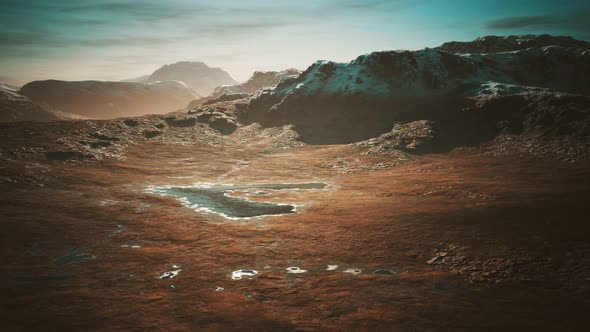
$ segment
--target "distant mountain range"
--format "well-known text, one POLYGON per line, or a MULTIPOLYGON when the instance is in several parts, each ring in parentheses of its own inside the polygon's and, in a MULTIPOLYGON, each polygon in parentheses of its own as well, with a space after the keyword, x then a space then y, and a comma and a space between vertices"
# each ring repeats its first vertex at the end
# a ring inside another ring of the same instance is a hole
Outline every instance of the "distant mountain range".
POLYGON ((200 96, 182 82, 174 81, 167 81, 148 84, 142 83, 122 82, 84 81, 72 82, 68 81, 48 80, 46 81, 36 81, 26 84, 18 92, 39 104, 48 105, 56 109, 90 118, 105 119, 119 117, 138 116, 146 114, 161 114, 183 108, 187 102, 200 96))
POLYGON ((77 117, 104 119, 127 116, 136 116, 153 113, 159 114, 171 112, 183 108, 191 101, 213 92, 214 88, 224 85, 232 85, 237 83, 228 73, 218 68, 212 68, 201 62, 180 62, 169 65, 165 65, 151 74, 118 82, 98 81, 82 81, 72 82, 55 80, 37 81, 26 84, 21 89, 4 85, 2 91, 2 113, 0 117, 6 121, 33 120, 44 120, 77 117))

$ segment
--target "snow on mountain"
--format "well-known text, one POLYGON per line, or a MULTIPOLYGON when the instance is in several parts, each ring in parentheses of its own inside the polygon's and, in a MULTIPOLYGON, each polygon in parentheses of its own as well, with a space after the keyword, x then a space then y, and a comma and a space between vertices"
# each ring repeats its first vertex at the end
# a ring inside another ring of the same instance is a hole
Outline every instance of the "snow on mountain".
MULTIPOLYGON (((392 51, 376 52, 360 56, 349 63, 337 63, 329 61, 318 61, 297 77, 285 79, 275 87, 258 91, 252 96, 246 120, 274 125, 290 123, 299 128, 300 133, 310 141, 339 142, 347 131, 346 140, 351 141, 368 138, 387 131, 395 121, 403 121, 429 114, 436 117, 436 109, 460 109, 470 103, 472 99, 490 95, 497 96, 550 91, 563 93, 589 95, 590 91, 590 49, 587 43, 564 37, 540 38, 509 37, 503 38, 495 44, 519 44, 524 47, 494 46, 488 49, 509 49, 508 51, 491 53, 454 53, 438 49, 425 49, 417 51, 392 51), (532 40, 541 45, 524 48, 527 40, 532 40), (554 40, 560 45, 544 45, 554 40), (332 135, 331 139, 325 140, 325 135, 332 135)), ((477 39, 475 44, 480 44, 494 37, 477 39)))
POLYGON ((590 42, 577 40, 568 36, 553 36, 545 34, 543 35, 522 35, 500 36, 486 36, 478 38, 472 41, 464 42, 460 42, 454 41, 445 43, 435 49, 453 53, 492 53, 514 51, 534 47, 552 46, 573 47, 590 48, 590 42))
POLYGON ((275 86, 284 79, 296 76, 300 74, 300 71, 296 69, 287 69, 282 71, 257 71, 245 82, 240 84, 219 86, 208 96, 191 102, 187 108, 193 108, 206 103, 226 100, 230 100, 236 98, 243 98, 243 95, 251 94, 261 89, 275 86))
POLYGON ((281 71, 255 71, 251 77, 244 83, 233 85, 220 86, 215 89, 212 95, 216 97, 226 94, 235 94, 244 93, 251 94, 263 88, 276 86, 282 79, 289 77, 294 77, 300 74, 300 71, 296 69, 288 69, 281 71))
POLYGON ((552 46, 546 46, 509 52, 482 54, 455 54, 433 49, 426 49, 418 51, 398 51, 376 52, 361 56, 348 63, 336 63, 328 61, 317 61, 297 78, 283 82, 274 89, 262 90, 259 97, 266 95, 280 96, 303 95, 314 96, 329 95, 352 96, 360 94, 368 96, 383 97, 410 96, 417 97, 426 95, 455 93, 467 86, 475 88, 464 93, 471 94, 482 86, 489 86, 493 83, 501 84, 495 88, 519 85, 551 89, 566 92, 590 93, 590 82, 587 78, 590 73, 590 50, 552 46))
POLYGON ((152 73, 144 82, 151 83, 159 81, 168 81, 172 80, 184 82, 199 94, 205 96, 211 94, 216 87, 224 85, 232 85, 238 83, 226 72, 219 68, 213 68, 208 66, 202 62, 192 62, 185 61, 163 66, 152 73))
POLYGON ((84 117, 101 119, 128 116, 137 116, 147 114, 162 114, 182 108, 189 101, 200 96, 182 82, 172 81, 165 81, 148 84, 129 82, 79 81, 74 82, 66 81, 48 80, 46 81, 36 81, 26 84, 20 89, 20 93, 39 103, 44 103, 58 110, 79 115, 84 117))

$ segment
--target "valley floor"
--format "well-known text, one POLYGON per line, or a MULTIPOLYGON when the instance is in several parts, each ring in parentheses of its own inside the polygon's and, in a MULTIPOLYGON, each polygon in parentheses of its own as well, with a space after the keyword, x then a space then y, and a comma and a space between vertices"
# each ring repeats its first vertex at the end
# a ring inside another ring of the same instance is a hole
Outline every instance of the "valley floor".
POLYGON ((433 330, 577 330, 586 324, 590 302, 590 223, 590 165, 586 162, 570 163, 521 157, 496 157, 469 150, 421 156, 397 165, 393 157, 363 155, 350 146, 301 146, 268 152, 269 140, 255 140, 223 147, 205 144, 140 143, 130 147, 124 160, 108 159, 80 164, 53 162, 34 164, 24 161, 3 161, 3 174, 27 173, 31 168, 44 169, 48 182, 42 186, 7 181, 1 182, 0 241, 0 300, 3 330, 138 330, 372 330, 428 331, 433 330), (301 213, 237 221, 183 207, 176 199, 144 192, 149 185, 188 185, 196 182, 245 183, 327 182, 327 189, 277 192, 251 199, 302 204, 301 213), (259 270, 256 277, 231 280, 232 271, 243 268, 259 270), (158 279, 165 271, 182 269, 174 279, 158 279), (290 275, 284 270, 293 265, 309 272, 290 275), (82 260, 68 264, 58 258, 69 255, 82 260), (391 275, 374 274, 379 268, 393 271, 391 275), (361 274, 344 273, 348 269, 361 269, 361 274), (327 271, 327 265, 338 265, 337 270, 327 271))

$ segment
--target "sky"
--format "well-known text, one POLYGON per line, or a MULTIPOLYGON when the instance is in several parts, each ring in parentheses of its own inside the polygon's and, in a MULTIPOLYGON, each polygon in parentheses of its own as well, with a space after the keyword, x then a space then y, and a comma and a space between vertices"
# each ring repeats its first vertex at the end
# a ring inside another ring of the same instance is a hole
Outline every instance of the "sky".
POLYGON ((579 39, 590 40, 590 5, 588 1, 500 0, 220 0, 211 1, 191 0, 0 0, 0 82, 19 85, 34 80, 49 79, 76 80, 121 80, 149 74, 163 65, 180 61, 202 61, 210 66, 222 68, 238 81, 244 81, 256 70, 304 69, 317 60, 347 62, 362 54, 380 50, 415 49, 434 47, 451 40, 465 41, 486 35, 539 34, 569 35, 579 39))

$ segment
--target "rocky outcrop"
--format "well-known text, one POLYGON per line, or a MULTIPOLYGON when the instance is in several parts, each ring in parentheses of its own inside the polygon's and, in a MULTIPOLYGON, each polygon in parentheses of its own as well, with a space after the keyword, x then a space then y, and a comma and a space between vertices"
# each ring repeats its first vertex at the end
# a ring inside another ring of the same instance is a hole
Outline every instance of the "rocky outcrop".
MULTIPOLYGON (((448 109, 443 111, 416 115, 416 118, 426 118, 430 120, 417 120, 410 122, 396 123, 391 131, 354 145, 368 148, 367 154, 388 154, 400 150, 411 153, 443 152, 458 146, 474 146, 485 142, 488 148, 496 153, 508 154, 509 150, 518 151, 526 151, 533 154, 549 155, 562 149, 559 142, 566 142, 570 146, 577 142, 586 145, 590 140, 590 97, 586 96, 549 92, 533 92, 511 95, 487 95, 469 99, 469 103, 458 109, 448 109), (508 140, 499 137, 510 137, 508 140)), ((586 149, 570 148, 566 150, 573 150, 566 156, 554 156, 558 159, 575 159, 581 155, 587 155, 586 149)))
POLYGON ((192 127, 196 125, 197 120, 196 118, 191 116, 182 117, 171 115, 173 116, 168 116, 164 118, 165 122, 170 126, 175 127, 192 127))
POLYGON ((284 79, 291 77, 296 77, 301 72, 293 68, 281 71, 257 71, 245 82, 241 84, 218 86, 209 96, 192 101, 187 107, 187 109, 192 109, 201 105, 206 105, 221 101, 226 101, 245 98, 249 95, 261 89, 266 88, 274 87, 284 79))
POLYGON ((423 120, 400 124, 395 124, 391 131, 377 137, 355 144, 358 146, 365 147, 369 147, 368 154, 386 154, 398 150, 416 153, 428 152, 430 147, 435 145, 434 139, 435 133, 432 121, 423 120))
POLYGON ((196 118, 199 123, 205 123, 222 134, 227 135, 233 133, 237 129, 238 125, 238 120, 234 117, 223 112, 218 109, 211 107, 203 109, 194 112, 196 118))
POLYGON ((150 75, 145 82, 150 83, 161 81, 167 81, 171 80, 184 82, 186 84, 199 94, 203 96, 209 95, 217 87, 223 85, 232 85, 238 83, 228 73, 219 68, 212 68, 201 62, 192 62, 184 61, 162 66, 150 75))
POLYGON ((487 36, 478 38, 472 41, 464 42, 453 41, 445 43, 435 49, 453 53, 491 53, 515 51, 521 50, 532 47, 556 46, 567 47, 571 47, 590 48, 590 42, 577 40, 568 36, 553 36, 545 34, 543 35, 523 35, 501 36, 487 36))
MULTIPOLYGON (((590 50, 584 47, 587 43, 559 37, 551 38, 541 36, 537 39, 542 46, 535 46, 508 52, 459 54, 437 49, 427 49, 416 51, 398 51, 376 52, 360 56, 347 64, 327 61, 317 61, 298 77, 285 79, 274 88, 260 90, 251 97, 248 112, 242 114, 241 120, 245 122, 259 122, 266 126, 293 124, 305 142, 318 144, 333 143, 346 143, 365 140, 391 131, 394 124, 425 120, 434 121, 437 133, 461 137, 461 141, 475 142, 497 132, 496 122, 483 112, 470 112, 466 110, 483 110, 482 105, 493 100, 497 102, 512 100, 510 96, 532 103, 538 97, 526 97, 545 95, 550 99, 559 95, 568 100, 576 99, 575 95, 589 95, 590 88, 590 50), (557 39, 559 45, 544 45, 541 41, 550 42, 557 39), (465 129, 465 125, 475 125, 485 128, 465 129), (458 134, 451 133, 452 128, 461 129, 458 134), (488 130, 487 126, 492 126, 495 130, 488 130)), ((511 114, 520 112, 514 106, 505 111, 511 114)))
POLYGON ((32 121, 46 121, 57 120, 59 119, 55 114, 32 101, 28 98, 19 94, 18 92, 11 88, 0 84, 0 122, 32 121))
POLYGON ((300 71, 293 69, 288 69, 281 71, 256 71, 245 83, 233 85, 217 87, 212 94, 214 97, 223 95, 242 94, 251 94, 263 88, 272 87, 276 85, 285 78, 290 77, 295 77, 300 74, 300 71))
POLYGON ((26 84, 20 89, 20 93, 38 103, 44 103, 58 110, 79 115, 87 118, 104 119, 120 117, 137 116, 148 114, 161 114, 171 112, 184 107, 188 101, 193 100, 198 94, 181 82, 171 81, 159 82, 150 84, 126 82, 84 81, 74 82, 66 81, 49 80, 45 81, 36 81, 26 84))

